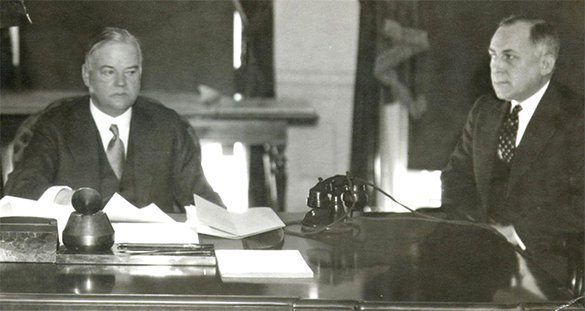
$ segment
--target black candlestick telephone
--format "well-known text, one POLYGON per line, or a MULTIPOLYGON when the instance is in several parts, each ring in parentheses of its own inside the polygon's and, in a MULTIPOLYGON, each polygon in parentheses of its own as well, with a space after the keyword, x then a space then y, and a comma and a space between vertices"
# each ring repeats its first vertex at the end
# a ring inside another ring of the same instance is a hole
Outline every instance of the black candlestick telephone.
POLYGON ((310 190, 307 200, 307 206, 313 209, 306 214, 302 222, 302 230, 312 232, 328 230, 329 232, 333 232, 337 230, 343 230, 342 226, 332 226, 344 220, 347 216, 351 216, 354 211, 362 211, 368 199, 366 191, 366 184, 357 179, 353 178, 348 171, 347 175, 338 175, 325 179, 319 178, 319 182, 310 190))

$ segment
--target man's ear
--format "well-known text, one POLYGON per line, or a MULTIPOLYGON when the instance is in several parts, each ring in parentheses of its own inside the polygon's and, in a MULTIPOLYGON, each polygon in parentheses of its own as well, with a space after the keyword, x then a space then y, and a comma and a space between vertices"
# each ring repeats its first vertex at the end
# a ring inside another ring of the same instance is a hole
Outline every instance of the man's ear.
POLYGON ((87 64, 85 62, 82 67, 82 78, 86 87, 89 87, 89 79, 90 71, 87 64))
POLYGON ((546 54, 541 57, 540 63, 541 71, 541 75, 545 76, 548 75, 552 74, 556 62, 556 58, 551 54, 546 54))

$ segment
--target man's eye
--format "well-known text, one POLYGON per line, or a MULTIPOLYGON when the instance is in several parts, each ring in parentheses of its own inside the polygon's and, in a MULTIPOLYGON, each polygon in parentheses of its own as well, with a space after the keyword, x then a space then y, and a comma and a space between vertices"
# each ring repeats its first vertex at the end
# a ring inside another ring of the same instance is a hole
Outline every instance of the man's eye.
POLYGON ((491 61, 492 60, 496 60, 499 58, 505 61, 513 61, 517 59, 517 56, 515 55, 508 54, 504 54, 500 56, 499 56, 495 54, 490 54, 491 61))
POLYGON ((114 75, 114 71, 112 70, 102 70, 102 75, 106 76, 110 76, 114 75))
POLYGON ((135 76, 138 72, 137 70, 128 70, 130 71, 126 71, 126 75, 131 77, 135 76))

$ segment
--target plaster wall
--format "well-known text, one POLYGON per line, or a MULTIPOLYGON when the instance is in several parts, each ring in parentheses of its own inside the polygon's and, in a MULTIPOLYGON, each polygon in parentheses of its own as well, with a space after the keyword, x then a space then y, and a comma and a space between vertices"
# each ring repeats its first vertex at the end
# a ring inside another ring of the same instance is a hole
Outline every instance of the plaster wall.
POLYGON ((316 125, 293 127, 289 130, 287 153, 288 180, 287 184, 286 205, 288 211, 308 211, 306 200, 308 190, 315 185, 319 177, 326 178, 336 174, 344 174, 349 168, 350 159, 354 84, 357 55, 359 12, 359 2, 352 0, 275 0, 274 7, 276 94, 278 98, 291 98, 304 99, 315 108, 319 116, 319 120, 316 125))

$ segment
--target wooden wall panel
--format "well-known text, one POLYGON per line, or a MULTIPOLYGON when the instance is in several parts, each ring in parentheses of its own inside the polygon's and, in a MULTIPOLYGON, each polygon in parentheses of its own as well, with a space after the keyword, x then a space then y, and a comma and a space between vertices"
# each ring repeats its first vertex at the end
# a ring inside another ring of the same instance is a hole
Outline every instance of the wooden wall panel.
POLYGON ((184 91, 195 91, 198 84, 208 85, 228 94, 233 93, 232 34, 234 6, 232 2, 227 0, 205 1, 95 1, 26 1, 33 24, 24 24, 21 30, 23 71, 24 85, 31 89, 68 90, 85 90, 81 77, 81 68, 85 46, 90 36, 108 25, 127 29, 141 40, 144 55, 143 90, 184 91))

